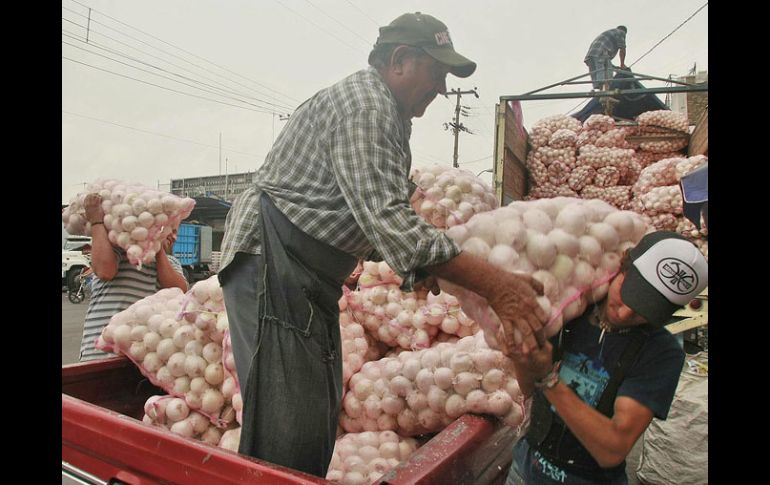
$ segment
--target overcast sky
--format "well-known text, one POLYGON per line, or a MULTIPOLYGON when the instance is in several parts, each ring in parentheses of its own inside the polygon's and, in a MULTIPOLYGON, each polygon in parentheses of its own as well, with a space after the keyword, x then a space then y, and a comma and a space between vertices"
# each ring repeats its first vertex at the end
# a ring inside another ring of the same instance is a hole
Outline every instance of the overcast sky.
MULTIPOLYGON (((471 109, 461 122, 475 134, 460 133, 459 166, 475 173, 492 167, 494 108, 500 96, 522 94, 588 72, 582 60, 593 38, 603 31, 621 24, 628 26, 626 64, 636 72, 662 78, 685 75, 695 66, 699 72, 708 70, 708 6, 670 34, 706 3, 702 0, 570 0, 530 1, 476 0, 472 1, 276 0, 62 0, 62 203, 66 203, 96 178, 116 178, 168 190, 170 179, 252 171, 259 167, 284 122, 279 119, 317 91, 366 66, 366 60, 379 28, 405 12, 422 11, 446 22, 456 50, 479 64, 475 74, 465 80, 448 75, 447 89, 478 90, 479 98, 463 95, 461 103, 471 109)), ((438 96, 422 118, 414 119, 412 139, 413 166, 452 165, 453 135, 443 125, 454 117, 455 98, 438 96)), ((528 127, 545 116, 576 111, 585 100, 523 101, 524 124, 528 127)), ((569 92, 588 90, 587 84, 549 90, 569 92)), ((645 87, 663 87, 663 82, 644 81, 645 87)))

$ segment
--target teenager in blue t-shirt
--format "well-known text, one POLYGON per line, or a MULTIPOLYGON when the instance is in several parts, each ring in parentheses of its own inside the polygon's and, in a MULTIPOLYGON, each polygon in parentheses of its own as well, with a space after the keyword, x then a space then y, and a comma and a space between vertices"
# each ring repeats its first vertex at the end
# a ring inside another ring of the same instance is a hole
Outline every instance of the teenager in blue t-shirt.
POLYGON ((685 355, 676 340, 664 327, 676 310, 693 299, 708 285, 708 267, 704 257, 692 243, 676 233, 661 231, 646 235, 635 247, 625 254, 618 275, 611 281, 606 298, 588 309, 549 341, 542 340, 540 348, 526 355, 513 356, 521 391, 532 399, 530 424, 526 436, 515 445, 507 484, 627 484, 625 458, 653 418, 665 419, 674 396, 685 355))

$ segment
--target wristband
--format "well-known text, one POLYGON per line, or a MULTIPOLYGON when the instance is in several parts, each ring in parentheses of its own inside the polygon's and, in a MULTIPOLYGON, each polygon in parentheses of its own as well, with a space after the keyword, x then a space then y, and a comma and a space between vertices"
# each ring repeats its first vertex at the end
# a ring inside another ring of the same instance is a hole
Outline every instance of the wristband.
POLYGON ((535 388, 543 390, 551 389, 556 386, 559 381, 559 370, 561 362, 560 361, 555 363, 551 369, 548 374, 541 379, 534 382, 535 388))
POLYGON ((102 224, 103 226, 104 222, 102 221, 96 221, 98 222, 93 222, 92 221, 91 226, 102 224))

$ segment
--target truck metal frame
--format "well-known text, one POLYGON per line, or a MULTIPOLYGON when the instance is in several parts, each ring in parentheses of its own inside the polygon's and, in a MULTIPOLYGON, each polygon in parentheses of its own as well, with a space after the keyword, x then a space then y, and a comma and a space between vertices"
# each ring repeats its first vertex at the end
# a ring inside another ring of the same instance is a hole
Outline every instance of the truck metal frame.
MULTIPOLYGON (((552 100, 578 98, 603 98, 607 100, 605 108, 609 110, 616 97, 628 95, 636 95, 708 91, 708 83, 690 84, 628 71, 619 71, 633 76, 623 80, 636 81, 649 79, 675 83, 681 85, 660 88, 626 89, 612 89, 584 92, 556 93, 543 93, 543 91, 560 86, 576 84, 590 84, 592 81, 576 81, 590 74, 577 76, 519 95, 508 95, 500 96, 496 109, 493 178, 497 199, 502 206, 513 200, 520 200, 528 191, 528 177, 525 163, 529 148, 528 135, 520 119, 511 107, 510 101, 552 100)), ((696 133, 699 153, 689 153, 693 155, 707 151, 707 112, 704 112, 705 120, 698 125, 705 125, 705 134, 697 129, 692 135, 691 145, 695 145, 696 133)))

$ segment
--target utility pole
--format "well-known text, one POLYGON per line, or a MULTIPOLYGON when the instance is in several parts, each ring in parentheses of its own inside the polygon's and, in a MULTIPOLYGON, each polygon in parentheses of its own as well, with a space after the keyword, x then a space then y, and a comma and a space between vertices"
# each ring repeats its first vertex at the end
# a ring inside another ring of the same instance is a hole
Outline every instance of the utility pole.
POLYGON ((91 8, 89 8, 88 15, 87 28, 86 39, 86 43, 90 42, 89 41, 90 28, 91 16, 91 8))
POLYGON ((280 121, 286 121, 290 118, 290 114, 286 114, 274 113, 273 111, 272 115, 273 119, 273 127, 272 140, 274 144, 275 138, 275 128, 274 130, 275 122, 275 116, 278 115, 280 121))
POLYGON ((454 146, 453 165, 455 168, 459 167, 458 160, 458 139, 460 131, 465 131, 472 134, 473 133, 462 125, 459 120, 461 110, 460 99, 463 94, 474 94, 476 98, 479 98, 476 86, 474 89, 469 91, 463 91, 456 89, 451 90, 449 94, 456 95, 457 99, 454 122, 450 122, 449 124, 444 123, 445 129, 452 128, 454 135, 454 146))

